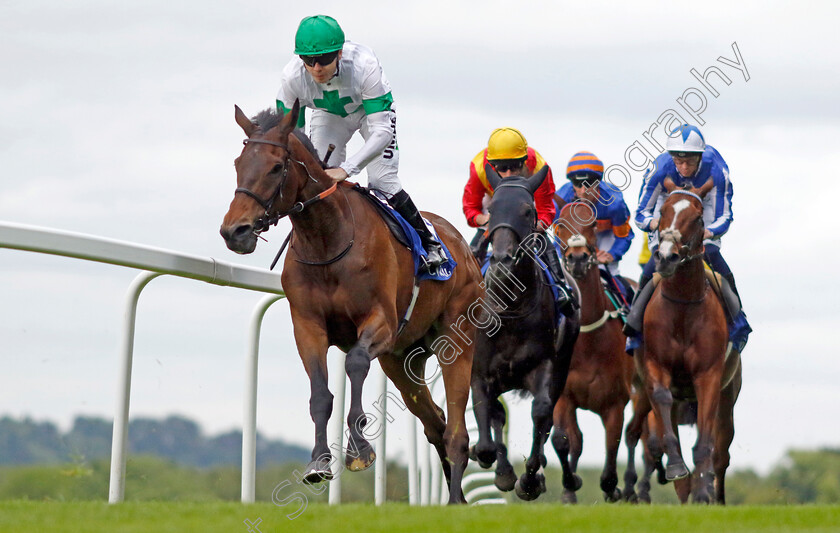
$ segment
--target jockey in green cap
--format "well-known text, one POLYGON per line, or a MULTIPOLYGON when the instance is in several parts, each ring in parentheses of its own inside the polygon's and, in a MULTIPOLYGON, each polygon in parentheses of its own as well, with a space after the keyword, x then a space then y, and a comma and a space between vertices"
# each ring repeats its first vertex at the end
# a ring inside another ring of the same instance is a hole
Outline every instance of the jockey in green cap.
MULTIPOLYGON (((330 144, 336 146, 330 162, 336 167, 326 170, 329 176, 337 182, 358 174, 363 168, 367 169, 369 187, 384 192, 390 204, 417 230, 427 254, 425 259, 428 269, 447 262, 442 247, 425 223, 398 178, 399 152, 396 136, 396 113, 390 85, 374 52, 369 48, 345 39, 344 33, 337 21, 329 16, 317 15, 302 19, 296 34, 294 53, 300 56, 291 60, 283 69, 280 88, 276 101, 278 110, 285 113, 291 109, 296 99, 304 106, 311 108, 310 137, 320 157, 324 157, 330 144), (357 130, 365 140, 359 151, 347 157, 346 144, 357 130)), ((305 114, 301 111, 297 126, 303 129, 305 114)))

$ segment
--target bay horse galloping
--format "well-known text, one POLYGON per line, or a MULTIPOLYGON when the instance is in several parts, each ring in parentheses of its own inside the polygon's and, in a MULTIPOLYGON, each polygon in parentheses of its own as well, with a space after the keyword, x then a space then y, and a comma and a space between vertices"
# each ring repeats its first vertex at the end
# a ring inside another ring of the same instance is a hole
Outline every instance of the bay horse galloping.
POLYGON ((547 175, 547 166, 530 178, 512 176, 502 179, 489 163, 485 168, 494 193, 489 209, 488 238, 493 248, 489 266, 485 275, 487 300, 499 318, 498 328, 491 331, 481 329, 477 332, 475 357, 472 379, 473 407, 480 437, 472 452, 482 468, 488 468, 497 461, 495 484, 501 490, 508 491, 515 488, 518 497, 532 501, 546 490, 543 469, 545 465, 544 446, 550 432, 552 410, 564 387, 578 328, 578 319, 560 318, 551 289, 544 279, 538 259, 540 252, 534 249, 551 245, 547 239, 539 234, 533 195, 547 175), (512 390, 527 391, 533 396, 532 411, 533 430, 530 456, 526 460, 525 471, 518 480, 508 459, 503 434, 506 414, 498 398, 502 393, 512 390))
POLYGON ((611 503, 621 500, 621 493, 618 488, 617 457, 624 420, 624 409, 630 398, 631 382, 634 372, 633 360, 624 353, 626 338, 622 332, 618 311, 608 299, 601 281, 597 258, 596 215, 591 205, 585 202, 574 202, 564 205, 555 224, 555 231, 561 242, 564 265, 576 284, 580 294, 580 333, 575 344, 566 385, 554 408, 554 430, 552 442, 563 469, 564 502, 576 503, 576 492, 583 484, 576 471, 583 444, 583 437, 577 422, 576 409, 585 409, 598 414, 605 428, 606 446, 606 459, 600 482, 605 499, 611 503))
POLYGON ((362 387, 372 359, 378 359, 384 372, 401 392, 406 405, 423 423, 426 437, 438 452, 449 487, 449 503, 464 503, 461 480, 468 461, 468 437, 464 412, 468 400, 475 325, 466 318, 469 307, 483 296, 480 271, 468 247, 456 229, 440 217, 425 212, 458 265, 447 281, 421 281, 415 303, 412 298, 416 267, 410 251, 396 240, 369 199, 345 184, 336 185, 327 175, 308 139, 294 129, 300 110, 298 103, 282 118, 271 110, 262 111, 253 122, 236 106, 236 121, 247 136, 241 155, 236 159, 237 189, 220 231, 230 249, 241 254, 254 251, 258 234, 277 218, 289 216, 294 231, 281 279, 291 310, 296 346, 310 381, 310 413, 315 425, 315 444, 303 480, 312 484, 333 478, 326 428, 332 411, 333 396, 328 389, 326 356, 330 345, 347 352, 345 369, 350 381, 351 401, 347 422, 349 431, 346 468, 361 471, 372 464, 376 455, 362 432, 368 420, 362 408, 362 387), (441 365, 447 400, 447 414, 434 404, 424 380, 425 363, 430 354, 429 346, 444 340, 449 347, 448 358, 441 365), (399 323, 413 304, 413 314, 403 329, 399 323), (450 326, 459 328, 459 335, 444 333, 450 326))
MULTIPOLYGON (((677 402, 697 402, 697 440, 693 449, 694 475, 690 488, 692 501, 709 504, 713 498, 720 503, 725 503, 724 476, 729 463, 729 447, 734 436, 734 406, 741 384, 740 355, 735 351, 727 352, 728 331, 724 310, 705 275, 703 261, 703 198, 714 185, 711 180, 698 189, 687 190, 677 189, 671 180, 666 179, 664 185, 670 194, 662 206, 658 231, 660 244, 655 257, 658 272, 662 277, 645 311, 640 366, 657 427, 662 433, 663 450, 667 456, 666 479, 675 480, 687 477, 689 472, 682 458, 673 409, 677 402)), ((680 494, 682 502, 687 499, 688 493, 680 494)))

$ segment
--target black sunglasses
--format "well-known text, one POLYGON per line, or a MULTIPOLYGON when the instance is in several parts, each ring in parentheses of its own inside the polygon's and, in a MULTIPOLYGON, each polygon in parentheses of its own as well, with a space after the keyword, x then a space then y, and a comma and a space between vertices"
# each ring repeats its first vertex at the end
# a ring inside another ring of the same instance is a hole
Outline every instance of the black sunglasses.
POLYGON ((571 181, 574 187, 596 187, 600 180, 595 178, 587 177, 585 178, 572 178, 571 181))
POLYGON ((331 64, 335 60, 338 55, 339 51, 338 51, 317 55, 301 55, 299 56, 306 66, 314 67, 316 63, 320 64, 322 66, 327 66, 331 64))
POLYGON ((494 163, 493 166, 497 172, 517 171, 521 169, 523 165, 523 161, 517 161, 509 162, 511 161, 507 161, 503 162, 494 163))

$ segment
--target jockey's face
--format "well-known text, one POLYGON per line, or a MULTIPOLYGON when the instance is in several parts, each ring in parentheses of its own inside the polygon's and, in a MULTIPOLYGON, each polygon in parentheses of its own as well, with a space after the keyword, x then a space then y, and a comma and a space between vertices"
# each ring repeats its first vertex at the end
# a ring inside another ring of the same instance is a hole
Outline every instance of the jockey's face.
POLYGON ((598 192, 598 188, 599 180, 594 179, 584 180, 574 179, 576 180, 572 180, 573 189, 577 198, 587 200, 593 203, 598 200, 599 195, 598 192))
POLYGON ((520 161, 504 160, 496 162, 491 160, 491 163, 500 177, 505 178, 512 176, 524 176, 523 170, 524 166, 524 162, 520 161))
POLYGON ((677 170, 681 177, 686 178, 692 178, 698 169, 701 157, 698 155, 693 155, 684 157, 676 156, 672 156, 672 157, 677 170))
POLYGON ((338 61, 342 58, 342 53, 340 50, 335 59, 330 63, 326 65, 316 62, 311 66, 304 63, 304 66, 306 70, 312 77, 316 83, 326 83, 335 75, 338 67, 338 61))

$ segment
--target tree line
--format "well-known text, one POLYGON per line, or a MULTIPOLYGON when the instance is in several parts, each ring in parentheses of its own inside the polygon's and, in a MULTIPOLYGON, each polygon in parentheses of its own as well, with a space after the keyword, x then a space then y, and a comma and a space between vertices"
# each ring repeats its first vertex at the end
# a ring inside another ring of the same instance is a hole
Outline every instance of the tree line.
MULTIPOLYGON (((204 437, 196 423, 173 415, 163 420, 137 419, 130 423, 125 495, 127 500, 237 501, 240 496, 241 432, 233 431, 213 437, 204 437)), ((110 463, 111 423, 99 418, 77 417, 69 431, 63 434, 50 422, 17 421, 0 417, 0 499, 67 500, 107 500, 110 463)), ((840 504, 840 447, 815 450, 790 450, 784 459, 765 475, 748 469, 731 471, 727 476, 727 504, 840 504)), ((270 501, 273 488, 286 480, 294 480, 294 470, 301 471, 309 458, 309 451, 300 447, 258 437, 257 500, 270 501)), ((361 473, 342 473, 343 501, 373 502, 373 468, 361 473)), ((402 464, 388 463, 387 498, 392 501, 407 501, 408 479, 406 468, 402 464)), ((600 468, 580 468, 579 473, 585 482, 577 497, 581 504, 603 503, 599 485, 600 468)), ((561 470, 549 467, 546 472, 546 501, 559 501, 562 494, 561 470)), ((657 485, 654 477, 651 495, 654 503, 677 503, 672 485, 657 485)), ((310 502, 327 501, 325 490, 321 495, 306 493, 310 502)), ((509 502, 520 503, 514 496, 509 502)))
MULTIPOLYGON (((69 431, 62 433, 52 422, 37 422, 30 419, 16 420, 9 417, 0 418, 0 465, 57 464, 82 460, 89 461, 111 457, 112 422, 102 418, 78 416, 69 431)), ((241 466, 242 433, 238 429, 210 437, 204 436, 197 422, 178 416, 170 416, 162 420, 139 418, 130 421, 128 433, 128 454, 150 455, 170 460, 178 464, 205 468, 226 465, 241 466)), ((308 461, 311 452, 300 447, 277 440, 266 439, 257 434, 257 466, 273 463, 308 461)))

